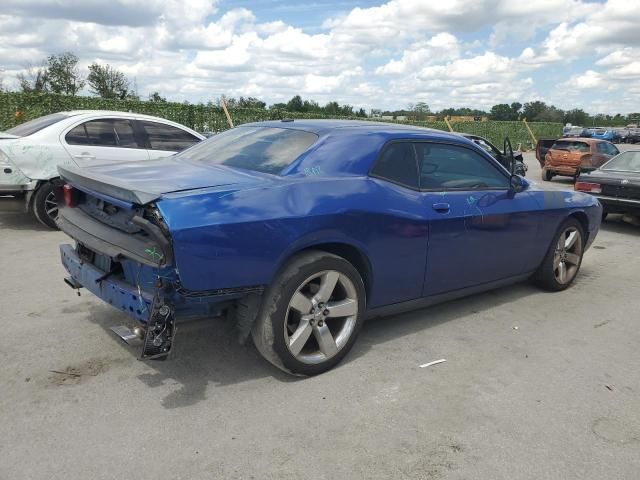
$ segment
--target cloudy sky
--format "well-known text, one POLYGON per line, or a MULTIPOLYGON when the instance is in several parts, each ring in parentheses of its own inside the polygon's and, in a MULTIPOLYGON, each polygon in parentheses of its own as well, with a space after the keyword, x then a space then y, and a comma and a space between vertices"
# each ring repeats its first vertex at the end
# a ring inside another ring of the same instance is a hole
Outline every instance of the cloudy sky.
POLYGON ((15 86, 15 75, 29 63, 37 63, 48 54, 71 50, 80 57, 82 68, 95 61, 109 63, 136 80, 141 97, 155 90, 172 100, 207 101, 220 96, 256 96, 270 103, 287 100, 296 93, 323 103, 331 99, 365 108, 403 108, 409 103, 425 101, 435 110, 455 105, 488 108, 497 103, 540 99, 564 108, 581 107, 593 113, 640 112, 640 0, 404 0, 378 1, 308 0, 4 0, 0 15, 0 68, 5 86, 15 86))

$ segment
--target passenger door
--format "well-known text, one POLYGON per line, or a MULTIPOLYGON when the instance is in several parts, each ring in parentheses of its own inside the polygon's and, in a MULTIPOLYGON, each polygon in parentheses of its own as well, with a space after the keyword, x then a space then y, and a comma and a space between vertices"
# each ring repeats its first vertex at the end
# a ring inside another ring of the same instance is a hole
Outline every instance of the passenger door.
POLYGON ((163 123, 145 120, 137 120, 137 125, 145 139, 145 144, 151 159, 169 156, 181 151, 199 142, 200 139, 187 131, 177 127, 163 123))
POLYGON ((139 142, 130 120, 122 118, 100 118, 85 121, 63 132, 60 139, 63 146, 78 166, 83 167, 131 161, 148 160, 149 156, 143 144, 139 142))
POLYGON ((528 272, 534 268, 534 249, 539 219, 539 208, 532 195, 525 191, 517 193, 510 189, 509 174, 493 160, 465 146, 442 143, 416 142, 415 147, 420 169, 420 185, 425 212, 429 220, 428 250, 423 295, 429 296, 504 279, 528 272))

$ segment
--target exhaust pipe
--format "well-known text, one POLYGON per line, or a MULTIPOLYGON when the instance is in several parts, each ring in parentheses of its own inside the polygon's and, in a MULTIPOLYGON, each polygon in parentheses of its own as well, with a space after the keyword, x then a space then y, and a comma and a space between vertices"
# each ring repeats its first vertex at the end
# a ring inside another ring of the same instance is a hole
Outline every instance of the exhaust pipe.
POLYGON ((124 325, 109 328, 128 345, 136 346, 141 344, 144 338, 145 332, 144 328, 137 326, 132 329, 124 325))

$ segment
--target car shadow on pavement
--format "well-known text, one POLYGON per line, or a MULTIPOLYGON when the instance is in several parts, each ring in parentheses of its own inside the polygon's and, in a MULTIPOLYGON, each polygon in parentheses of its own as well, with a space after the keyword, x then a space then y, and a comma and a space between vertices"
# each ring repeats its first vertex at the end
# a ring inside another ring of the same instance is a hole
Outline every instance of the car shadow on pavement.
MULTIPOLYGON (((601 229, 610 232, 618 234, 624 234, 629 235, 636 236, 640 235, 640 226, 634 225, 626 222, 622 220, 623 215, 617 214, 610 214, 607 218, 601 225, 601 229)), ((597 245, 598 239, 596 236, 595 244, 597 245)))
MULTIPOLYGON (((152 372, 139 374, 137 378, 151 388, 159 387, 167 383, 177 383, 181 386, 163 398, 162 405, 169 409, 186 407, 207 399, 207 390, 210 385, 222 387, 266 377, 271 377, 282 382, 291 382, 301 379, 286 374, 273 367, 263 359, 249 340, 243 345, 238 338, 238 332, 231 320, 222 317, 184 321, 178 324, 173 351, 166 360, 144 360, 145 364, 152 368, 152 372)), ((135 322, 123 314, 114 312, 113 307, 97 305, 90 308, 90 320, 104 328, 106 334, 134 359, 139 357, 141 346, 131 346, 120 340, 109 328, 121 325, 135 326, 135 322)))
MULTIPOLYGON (((218 388, 267 377, 285 383, 302 381, 306 378, 287 375, 271 365, 259 355, 250 339, 243 345, 238 340, 238 333, 231 319, 215 318, 190 321, 179 324, 174 350, 166 361, 149 360, 144 362, 154 371, 137 375, 138 379, 151 388, 177 383, 181 386, 167 395, 161 401, 164 408, 170 409, 187 407, 206 400, 211 396, 211 386, 218 388)), ((473 313, 480 313, 484 310, 512 302, 540 291, 526 282, 519 284, 399 315, 375 318, 367 321, 353 349, 337 368, 348 368, 350 363, 367 354, 376 345, 390 341, 452 321, 473 313)), ((139 355, 140 346, 129 346, 116 337, 110 330, 113 325, 132 324, 126 315, 117 313, 111 307, 99 305, 90 307, 90 319, 104 329, 106 335, 116 342, 134 359, 139 355)))
POLYGON ((542 292, 527 281, 481 293, 401 314, 392 316, 372 318, 366 322, 354 349, 355 356, 361 355, 360 349, 368 350, 372 346, 413 334, 470 315, 481 314, 488 309, 493 309, 519 300, 530 295, 541 294, 542 292))
POLYGON ((53 232, 54 230, 43 225, 35 219, 33 215, 26 212, 6 211, 2 210, 2 204, 0 201, 0 230, 6 230, 21 231, 26 230, 48 232, 53 232))

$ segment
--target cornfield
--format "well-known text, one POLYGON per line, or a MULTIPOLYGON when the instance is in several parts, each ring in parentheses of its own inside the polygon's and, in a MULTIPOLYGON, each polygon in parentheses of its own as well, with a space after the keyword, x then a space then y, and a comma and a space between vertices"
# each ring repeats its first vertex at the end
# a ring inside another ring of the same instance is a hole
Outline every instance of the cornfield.
MULTIPOLYGON (((2 92, 0 96, 0 132, 21 123, 45 115, 57 112, 82 109, 125 111, 152 115, 178 122, 200 132, 217 132, 227 129, 228 125, 223 111, 220 107, 213 105, 125 100, 110 100, 94 97, 72 96, 49 94, 33 94, 10 92, 2 92)), ((532 148, 532 140, 522 121, 487 121, 485 122, 464 122, 452 123, 452 128, 457 132, 475 134, 485 137, 502 149, 504 137, 509 136, 514 149, 519 142, 526 148, 532 148)), ((288 112, 281 110, 251 109, 235 109, 230 112, 235 125, 251 122, 287 118, 297 119, 328 118, 356 119, 358 117, 337 117, 319 113, 288 112)), ((562 131, 562 123, 528 123, 536 138, 558 138, 562 131)), ((444 121, 428 122, 406 121, 392 121, 396 123, 416 125, 441 130, 449 130, 444 121)))

